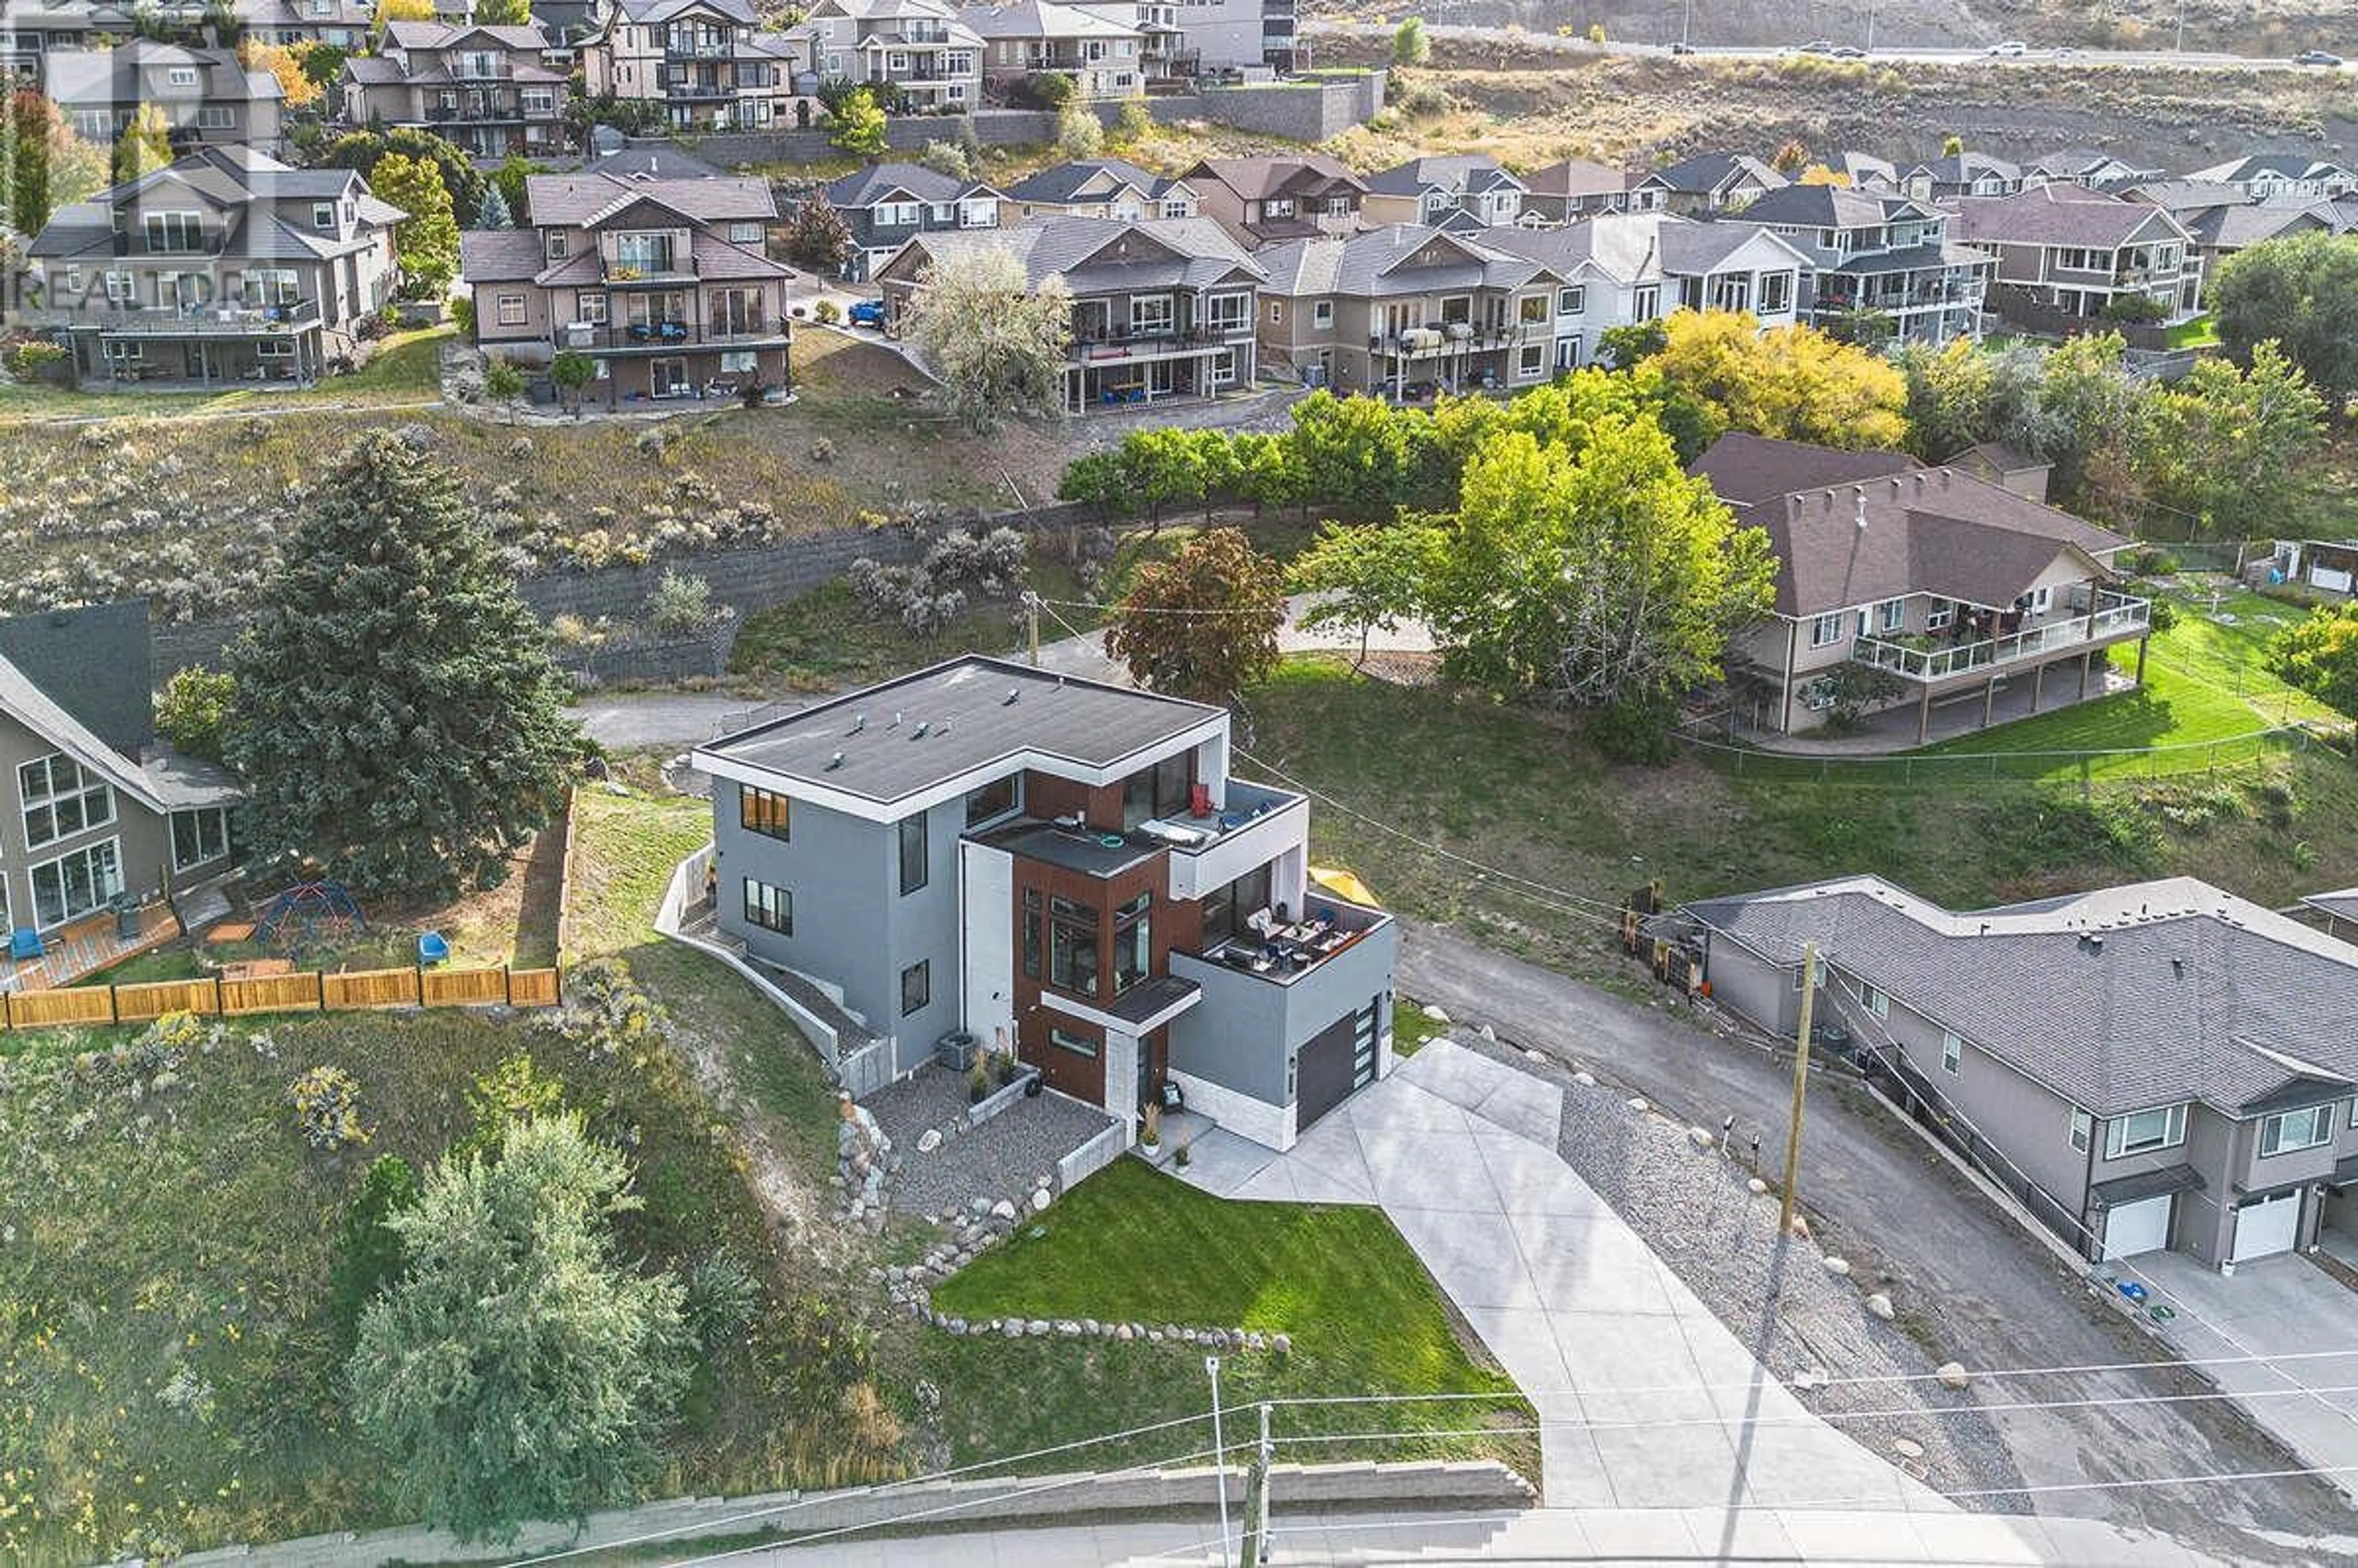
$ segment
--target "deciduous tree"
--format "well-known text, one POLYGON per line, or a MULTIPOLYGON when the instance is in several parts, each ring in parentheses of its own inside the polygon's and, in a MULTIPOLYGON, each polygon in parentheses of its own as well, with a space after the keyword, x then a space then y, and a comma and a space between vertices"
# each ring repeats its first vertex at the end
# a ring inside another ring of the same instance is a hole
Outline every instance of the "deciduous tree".
POLYGON ((1679 311, 1664 322, 1664 348, 1643 362, 1647 372, 1692 395, 1718 428, 1844 448, 1896 448, 1905 436, 1906 381, 1883 358, 1801 325, 1761 331, 1750 313, 1679 311))
POLYGON ((614 1257, 611 1219, 638 1206, 621 1152, 587 1137, 578 1115, 510 1123, 493 1160, 471 1153, 443 1162, 413 1204, 391 1208, 380 1222, 401 1240, 401 1273, 365 1306, 347 1374, 354 1425, 388 1459, 391 1490, 402 1507, 467 1539, 510 1539, 524 1520, 577 1519, 592 1509, 627 1504, 654 1472, 656 1440, 685 1389, 690 1356, 677 1278, 637 1273, 614 1257))
POLYGON ((422 295, 438 297, 446 293, 459 272, 459 235, 451 195, 438 168, 432 163, 400 153, 388 153, 376 163, 369 182, 375 195, 406 213, 395 229, 395 251, 406 285, 422 295))
POLYGON ((139 104, 130 124, 122 133, 115 145, 114 176, 116 183, 128 183, 172 163, 171 127, 159 104, 151 102, 139 104))
POLYGON ((2358 718, 2358 602, 2315 608, 2308 618, 2281 632, 2271 647, 2269 668, 2287 683, 2315 697, 2344 714, 2358 718))
MULTIPOLYGON (((398 127, 385 132, 365 127, 347 132, 325 145, 316 160, 320 165, 355 169, 373 185, 377 164, 387 155, 399 154, 430 162, 438 171, 449 196, 452 212, 475 212, 481 202, 484 177, 466 152, 445 138, 416 127, 398 127)), ((516 211, 511 191, 511 211, 516 211)))
POLYGON ((923 270, 905 317, 907 335, 922 349, 944 381, 948 406, 971 429, 988 432, 1007 414, 1060 415, 1065 407, 1063 388, 1065 344, 1071 332, 1071 295, 1060 276, 1033 287, 1022 263, 1008 251, 979 244, 923 270))
POLYGON ((2230 355, 2247 364, 2260 343, 2273 339, 2327 401, 2329 414, 2338 421, 2346 418, 2351 400, 2358 391, 2358 237, 2314 232, 2252 244, 2224 260, 2212 285, 2212 302, 2219 334, 2230 355))
POLYGON ((887 143, 886 118, 872 92, 864 85, 845 92, 832 108, 829 143, 839 149, 861 157, 872 157, 884 152, 887 143))
POLYGON ((475 0, 472 19, 477 26, 529 26, 532 21, 530 0, 475 0))
POLYGON ((2154 393, 2135 456, 2147 502, 2189 533, 2239 538, 2266 535, 2303 489, 2305 465, 2323 437, 2324 403, 2302 373, 2271 341, 2255 344, 2246 371, 2225 360, 2202 359, 2181 381, 2154 393))
POLYGON ((1328 524, 1311 549, 1296 560, 1288 577, 1291 589, 1314 597, 1300 623, 1306 629, 1344 628, 1355 631, 1359 641, 1354 669, 1365 665, 1370 634, 1377 627, 1390 631, 1415 612, 1421 577, 1419 553, 1399 547, 1383 524, 1328 524))
POLYGON ((1191 539, 1171 561, 1144 564, 1105 632, 1105 651, 1126 665, 1135 681, 1149 689, 1210 702, 1224 702, 1266 677, 1278 660, 1278 633, 1285 620, 1283 568, 1255 551, 1241 530, 1217 527, 1191 539))
POLYGON ((568 688, 546 654, 546 639, 449 472, 427 456, 428 433, 416 427, 364 434, 322 475, 281 569, 265 587, 251 632, 233 654, 239 697, 225 734, 224 756, 248 783, 247 835, 259 860, 286 854, 376 893, 438 893, 487 881, 545 822, 559 798, 580 738, 561 713, 568 688))
POLYGON ((1095 112, 1087 103, 1077 97, 1066 102, 1058 112, 1056 145, 1058 153, 1069 162, 1093 158, 1102 153, 1104 143, 1103 127, 1095 112))
POLYGON ((239 57, 246 70, 268 73, 279 86, 285 108, 300 111, 320 101, 325 86, 307 70, 308 49, 300 51, 295 47, 263 43, 248 38, 240 47, 239 57))
POLYGON ((840 269, 854 250, 854 240, 847 222, 820 189, 816 190, 795 210, 784 225, 784 241, 787 259, 808 269, 833 273, 840 269))

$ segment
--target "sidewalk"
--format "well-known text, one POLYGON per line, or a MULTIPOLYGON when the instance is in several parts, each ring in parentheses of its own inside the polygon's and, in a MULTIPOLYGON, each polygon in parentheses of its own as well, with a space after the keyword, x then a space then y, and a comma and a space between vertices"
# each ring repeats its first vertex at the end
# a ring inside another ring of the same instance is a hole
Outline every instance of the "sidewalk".
MULTIPOLYGON (((2076 1568, 2194 1568, 2220 1561, 2192 1553, 2166 1538, 2094 1520, 1962 1514, 1942 1515, 1706 1509, 1539 1509, 1519 1514, 1428 1519, 1379 1515, 1276 1517, 1269 1562, 1281 1564, 1476 1563, 1646 1564, 1709 1563, 1717 1568, 1790 1568, 1794 1563, 1963 1568, 2070 1563, 2076 1568)), ((1210 1568, 1222 1563, 1217 1521, 1182 1521, 933 1536, 887 1541, 844 1538, 735 1557, 741 1565, 820 1563, 851 1568, 1210 1568)))

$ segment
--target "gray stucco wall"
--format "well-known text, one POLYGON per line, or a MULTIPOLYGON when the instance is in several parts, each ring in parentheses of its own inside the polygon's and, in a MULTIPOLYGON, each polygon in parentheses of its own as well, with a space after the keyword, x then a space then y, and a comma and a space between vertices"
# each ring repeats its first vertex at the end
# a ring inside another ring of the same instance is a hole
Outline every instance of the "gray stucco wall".
POLYGON ((963 818, 960 802, 936 808, 928 816, 928 881, 914 893, 900 893, 897 829, 798 800, 791 807, 791 838, 784 841, 742 827, 738 784, 719 779, 715 782, 715 842, 718 858, 719 922, 723 932, 744 940, 751 953, 841 989, 846 1005, 879 1034, 895 1037, 895 1073, 917 1066, 939 1034, 957 1026, 959 1010, 957 842, 963 818), (746 877, 785 889, 794 895, 794 935, 786 935, 745 921, 742 882, 746 877), (901 972, 920 960, 930 964, 927 1003, 905 1017, 901 1011, 901 972))
POLYGON ((1302 1044, 1339 1018, 1379 1000, 1379 1035, 1390 1030, 1399 926, 1390 922, 1288 985, 1174 951, 1170 957, 1171 973, 1202 986, 1202 1000, 1170 1027, 1169 1066, 1274 1105, 1289 1105, 1288 1066, 1302 1044))
POLYGON ((58 749, 5 713, 0 713, 0 892, 5 892, 5 919, 0 919, 0 930, 38 925, 32 892, 30 867, 112 839, 116 840, 123 888, 141 894, 186 884, 220 870, 227 862, 216 860, 177 874, 172 870, 168 821, 116 789, 114 793, 114 820, 31 849, 28 846, 17 770, 22 763, 54 754, 58 749))

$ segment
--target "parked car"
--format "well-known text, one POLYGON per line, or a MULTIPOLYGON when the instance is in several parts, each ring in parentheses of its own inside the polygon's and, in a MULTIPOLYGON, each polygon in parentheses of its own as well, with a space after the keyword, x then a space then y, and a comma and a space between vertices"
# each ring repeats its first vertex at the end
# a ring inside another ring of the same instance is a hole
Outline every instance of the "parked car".
POLYGON ((1989 47, 1985 52, 1992 57, 2013 59, 2023 57, 2028 51, 2028 46, 2021 40, 2003 40, 1989 47))
POLYGON ((1839 46, 1829 51, 1833 59, 1850 60, 1866 59, 1866 50, 1855 46, 1839 46))
POLYGON ((2340 67, 2343 62, 2341 57, 2321 49, 2309 49, 2292 57, 2292 62, 2298 65, 2323 67, 2340 67))
POLYGON ((1673 56, 1684 56, 1691 55, 1694 52, 1693 46, 1683 41, 1674 43, 1670 46, 1669 52, 1673 56))
POLYGON ((849 308, 848 317, 849 324, 859 327, 869 327, 882 330, 886 324, 885 301, 880 297, 857 301, 849 308))
POLYGON ((1794 52, 1807 54, 1831 54, 1836 47, 1831 40, 1822 38, 1809 41, 1795 47, 1794 52))

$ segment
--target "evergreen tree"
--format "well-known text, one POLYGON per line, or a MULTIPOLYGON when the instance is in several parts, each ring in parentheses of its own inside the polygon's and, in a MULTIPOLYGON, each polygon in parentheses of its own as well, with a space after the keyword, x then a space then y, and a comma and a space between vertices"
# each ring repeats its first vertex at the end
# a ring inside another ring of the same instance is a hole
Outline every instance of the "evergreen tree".
POLYGON ((544 650, 544 633, 516 593, 448 471, 426 455, 427 433, 415 429, 363 435, 329 472, 233 661, 240 697, 225 734, 225 758, 248 782, 247 835, 259 859, 290 853, 373 892, 438 893, 485 879, 549 817, 579 739, 560 713, 567 687, 544 650))
POLYGON ((855 244, 848 223, 821 189, 815 191, 790 214, 784 226, 784 243, 788 260, 812 270, 832 273, 839 269, 851 254, 855 244))
POLYGON ((482 199, 477 210, 475 227, 481 230, 503 230, 514 227, 514 219, 500 183, 495 179, 486 181, 482 199))

